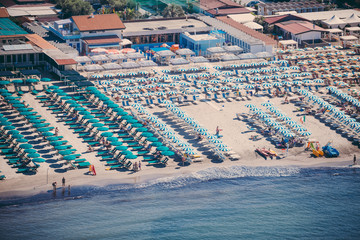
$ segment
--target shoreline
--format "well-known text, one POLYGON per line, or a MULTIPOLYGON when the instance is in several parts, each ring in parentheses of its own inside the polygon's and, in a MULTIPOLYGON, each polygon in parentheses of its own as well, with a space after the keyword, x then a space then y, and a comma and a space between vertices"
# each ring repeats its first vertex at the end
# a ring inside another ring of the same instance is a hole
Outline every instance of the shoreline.
MULTIPOLYGON (((72 187, 98 187, 103 188, 112 185, 116 185, 127 184, 132 185, 148 183, 162 179, 175 178, 181 176, 189 176, 198 172, 216 168, 221 169, 221 168, 230 169, 233 167, 243 167, 254 168, 258 167, 279 168, 330 168, 344 168, 352 166, 352 159, 350 155, 339 158, 303 158, 303 156, 291 156, 281 159, 268 160, 260 159, 254 159, 233 161, 229 162, 215 163, 210 162, 182 167, 174 164, 163 169, 164 171, 160 172, 155 169, 148 169, 137 172, 128 173, 124 174, 120 173, 92 176, 85 173, 81 175, 77 174, 71 174, 64 175, 66 180, 65 189, 67 193, 68 184, 72 187)), ((38 179, 30 182, 31 186, 23 186, 14 190, 14 184, 16 185, 19 179, 11 179, 4 182, 0 182, 0 201, 14 201, 32 197, 41 194, 52 194, 52 180, 47 183, 38 180, 41 176, 37 176, 38 179)), ((58 184, 57 190, 62 189, 61 182, 62 175, 57 176, 58 184)), ((54 180, 54 175, 50 177, 54 180)))

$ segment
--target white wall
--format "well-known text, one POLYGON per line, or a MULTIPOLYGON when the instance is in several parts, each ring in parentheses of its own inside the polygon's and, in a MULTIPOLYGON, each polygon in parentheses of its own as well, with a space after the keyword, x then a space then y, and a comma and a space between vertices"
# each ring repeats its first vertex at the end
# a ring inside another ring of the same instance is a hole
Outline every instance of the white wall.
POLYGON ((298 40, 302 41, 307 40, 314 40, 312 39, 316 40, 321 39, 321 32, 313 31, 309 32, 308 32, 301 34, 296 35, 298 40))

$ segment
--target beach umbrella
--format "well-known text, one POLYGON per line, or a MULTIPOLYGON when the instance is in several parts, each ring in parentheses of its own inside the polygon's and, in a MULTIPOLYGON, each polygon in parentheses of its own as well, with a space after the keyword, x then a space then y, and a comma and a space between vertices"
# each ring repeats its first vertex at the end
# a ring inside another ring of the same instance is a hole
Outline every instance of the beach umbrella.
POLYGON ((112 137, 113 135, 113 133, 111 132, 105 132, 101 133, 101 136, 104 137, 112 137))
POLYGON ((139 132, 147 132, 148 130, 148 129, 143 127, 141 128, 137 128, 136 131, 139 132))
POLYGON ((11 130, 7 133, 13 135, 21 133, 17 130, 11 130))
POLYGON ((90 119, 86 122, 91 123, 97 123, 101 120, 97 119, 93 118, 95 119, 90 119))
POLYGON ((160 146, 155 149, 158 151, 167 151, 170 149, 168 147, 164 146, 160 146))
POLYGON ((120 141, 113 141, 115 142, 111 142, 109 143, 113 146, 121 146, 123 143, 120 141))
POLYGON ((129 154, 125 155, 125 158, 128 159, 136 159, 138 156, 131 153, 132 154, 129 154))
POLYGON ((19 139, 24 138, 24 135, 20 134, 15 134, 11 136, 11 137, 15 139, 19 139))
POLYGON ((47 88, 49 89, 59 89, 59 87, 55 85, 52 85, 47 88))
POLYGON ((153 142, 159 141, 158 140, 158 138, 154 137, 150 137, 146 138, 146 141, 153 142))
POLYGON ((59 154, 64 156, 67 155, 71 155, 72 153, 72 151, 70 150, 62 150, 58 152, 60 153, 59 154))
POLYGON ((19 138, 21 139, 16 139, 16 142, 21 143, 25 143, 29 141, 30 140, 23 138, 19 138))
POLYGON ((165 156, 173 156, 175 153, 172 151, 162 151, 161 154, 165 156))
POLYGON ((124 151, 128 149, 128 147, 124 146, 116 146, 115 149, 119 151, 124 151))
POLYGON ((127 121, 127 123, 132 123, 130 124, 136 123, 139 121, 135 119, 130 119, 125 121, 127 121))
POLYGON ((300 135, 303 136, 309 136, 312 134, 310 132, 304 131, 306 132, 301 132, 300 135))
POLYGON ((97 130, 100 131, 107 131, 110 129, 107 127, 98 127, 97 130))
POLYGON ((105 125, 103 123, 97 122, 98 123, 94 123, 93 122, 92 127, 102 127, 105 125))
POLYGON ((31 160, 33 161, 32 162, 42 163, 45 162, 45 159, 41 158, 35 158, 31 160))
POLYGON ((151 137, 154 135, 152 133, 148 132, 143 132, 142 131, 141 136, 146 137, 151 137))
POLYGON ((139 128, 144 126, 140 123, 135 123, 131 124, 132 127, 139 128))
POLYGON ((12 125, 12 123, 10 122, 5 121, 7 122, 0 122, 0 125, 4 126, 8 126, 12 125))
POLYGON ((122 115, 121 120, 128 120, 133 119, 133 116, 129 115, 125 115, 127 116, 123 116, 122 115))
MULTIPOLYGON (((12 130, 16 128, 13 126, 8 125, 4 127, 4 130, 12 130)), ((1 125, 1 124, 0 123, 0 125, 1 125)))
POLYGON ((48 136, 52 136, 55 134, 51 132, 42 132, 42 135, 46 137, 48 136))
POLYGON ((74 155, 66 155, 68 156, 64 156, 63 159, 69 161, 77 159, 76 158, 76 156, 74 155))
POLYGON ((79 113, 77 114, 82 115, 90 115, 92 114, 88 111, 79 111, 79 113))
POLYGON ((51 144, 49 145, 55 146, 59 146, 64 144, 64 141, 53 141, 49 143, 51 144))
POLYGON ((33 148, 33 145, 32 144, 28 144, 27 143, 19 145, 20 148, 24 149, 28 149, 33 148))
POLYGON ((118 140, 118 138, 116 137, 109 137, 108 136, 107 141, 113 142, 117 142, 118 140))
POLYGON ((29 154, 38 152, 34 149, 30 148, 31 149, 25 149, 24 152, 29 154))
POLYGON ((85 115, 81 118, 86 119, 92 119, 96 117, 92 115, 91 115, 85 115))
POLYGON ((163 143, 159 142, 152 142, 151 145, 152 146, 158 147, 163 145, 163 143))
POLYGON ((0 81, 0 85, 4 86, 10 84, 10 82, 8 81, 0 81))
POLYGON ((57 136, 50 136, 52 137, 48 137, 47 140, 50 141, 57 141, 61 139, 57 136))
POLYGON ((36 158, 40 157, 40 154, 36 153, 31 153, 27 155, 29 158, 36 158))

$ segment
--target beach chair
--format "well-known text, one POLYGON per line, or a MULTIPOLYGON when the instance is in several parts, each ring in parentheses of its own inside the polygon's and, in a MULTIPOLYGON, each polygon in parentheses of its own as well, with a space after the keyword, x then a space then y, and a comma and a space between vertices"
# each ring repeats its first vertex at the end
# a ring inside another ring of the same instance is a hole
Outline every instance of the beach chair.
POLYGON ((146 99, 146 104, 149 108, 153 108, 154 106, 155 105, 151 103, 152 101, 153 100, 146 99))
POLYGON ((217 94, 214 94, 214 100, 219 103, 223 103, 225 100, 223 98, 219 98, 217 94))
POLYGON ((230 102, 234 101, 232 100, 234 99, 230 97, 229 94, 230 93, 222 93, 223 98, 230 102))

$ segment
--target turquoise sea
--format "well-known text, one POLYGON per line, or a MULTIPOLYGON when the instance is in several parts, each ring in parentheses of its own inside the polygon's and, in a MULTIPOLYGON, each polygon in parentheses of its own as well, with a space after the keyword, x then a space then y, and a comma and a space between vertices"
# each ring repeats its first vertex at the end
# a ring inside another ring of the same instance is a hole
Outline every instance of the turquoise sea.
POLYGON ((63 197, 60 190, 55 197, 50 192, 25 199, 11 200, 0 200, 0 240, 15 239, 359 239, 360 233, 360 169, 350 168, 307 168, 233 167, 231 168, 212 168, 191 175, 157 180, 137 185, 115 185, 104 187, 85 187, 73 188, 69 196, 66 191, 63 197))

